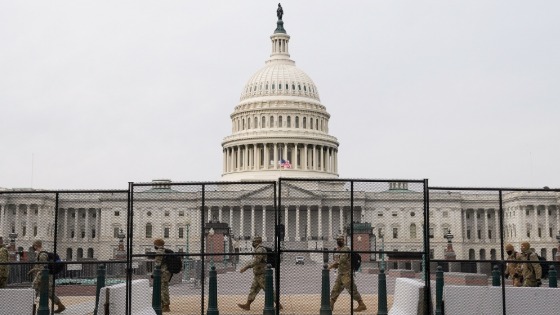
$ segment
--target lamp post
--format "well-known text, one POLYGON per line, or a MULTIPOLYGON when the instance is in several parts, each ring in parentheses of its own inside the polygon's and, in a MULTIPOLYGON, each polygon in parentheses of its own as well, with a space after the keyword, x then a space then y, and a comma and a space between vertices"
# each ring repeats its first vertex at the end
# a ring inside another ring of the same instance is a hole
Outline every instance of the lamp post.
MULTIPOLYGON (((210 249, 210 253, 212 254, 214 253, 213 246, 213 237, 215 233, 214 229, 212 228, 211 227, 208 233, 208 237, 207 240, 209 241, 211 246, 210 249)), ((211 255, 211 259, 210 266, 211 268, 214 267, 214 255, 211 255)))
MULTIPOLYGON (((375 252, 376 250, 376 235, 372 233, 371 236, 371 250, 375 252)), ((370 256, 370 260, 375 261, 376 261, 376 253, 372 253, 370 256)))
POLYGON ((10 240, 9 246, 7 247, 9 254, 9 260, 12 261, 16 261, 16 239, 18 235, 17 233, 10 233, 8 236, 10 240))
POLYGON ((183 276, 183 280, 189 280, 188 275, 189 277, 189 273, 188 270, 190 257, 188 256, 189 252, 189 244, 190 238, 189 240, 190 234, 190 216, 188 213, 187 216, 185 223, 185 234, 186 232, 185 239, 186 237, 185 251, 186 257, 185 255, 183 270, 184 268, 183 276))
POLYGON ((227 255, 227 251, 226 253, 227 248, 227 246, 226 248, 228 238, 227 234, 224 234, 223 238, 224 248, 224 253, 223 258, 224 270, 227 266, 226 259, 227 255))
POLYGON ((381 270, 385 270, 386 265, 385 264, 384 244, 384 233, 382 232, 380 233, 381 243, 381 270))

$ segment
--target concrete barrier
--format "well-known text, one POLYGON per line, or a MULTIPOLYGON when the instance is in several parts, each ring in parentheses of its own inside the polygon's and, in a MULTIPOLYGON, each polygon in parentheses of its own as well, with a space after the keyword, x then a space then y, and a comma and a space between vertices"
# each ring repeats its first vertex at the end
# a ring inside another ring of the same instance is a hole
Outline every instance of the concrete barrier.
MULTIPOLYGON (((489 286, 461 286, 445 285, 443 295, 445 314, 461 315, 466 314, 494 315, 502 313, 502 288, 489 286)), ((506 313, 509 315, 541 315, 560 314, 560 303, 556 302, 560 299, 560 289, 556 288, 552 288, 506 287, 506 313)))
POLYGON ((33 315, 33 309, 35 301, 35 290, 30 288, 24 289, 0 289, 0 315, 26 314, 33 315))
MULTIPOLYGON (((98 306, 98 314, 101 315, 125 315, 126 305, 126 283, 123 283, 101 288, 98 306), (105 311, 107 305, 108 314, 105 311)), ((152 307, 152 290, 147 279, 141 279, 132 281, 131 308, 131 314, 136 315, 156 315, 156 314, 152 307)))
POLYGON ((422 314, 423 307, 424 287, 424 283, 416 279, 402 278, 396 278, 395 289, 393 296, 393 303, 388 315, 418 315, 422 314))

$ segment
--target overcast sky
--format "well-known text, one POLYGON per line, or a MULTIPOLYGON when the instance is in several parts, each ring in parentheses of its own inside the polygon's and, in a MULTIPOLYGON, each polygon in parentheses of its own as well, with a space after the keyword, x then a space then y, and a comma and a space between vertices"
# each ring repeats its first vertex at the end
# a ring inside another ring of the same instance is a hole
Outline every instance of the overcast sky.
MULTIPOLYGON (((219 181, 222 169, 221 140, 231 132, 230 116, 248 78, 263 66, 270 53, 270 37, 276 26, 276 1, 0 1, 0 188, 127 188, 127 182, 166 178, 176 181, 219 181)), ((330 133, 339 139, 339 172, 341 178, 386 178, 429 179, 431 185, 452 186, 560 187, 560 1, 292 1, 283 1, 285 28, 290 36, 290 56, 316 83, 323 104, 331 115, 330 133)))

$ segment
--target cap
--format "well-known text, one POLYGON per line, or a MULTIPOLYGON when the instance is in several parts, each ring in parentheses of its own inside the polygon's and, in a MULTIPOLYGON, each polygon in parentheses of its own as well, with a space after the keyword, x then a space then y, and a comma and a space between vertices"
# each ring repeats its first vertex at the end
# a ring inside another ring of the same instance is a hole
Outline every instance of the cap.
POLYGON ((164 246, 165 243, 163 239, 159 238, 158 238, 156 239, 155 239, 153 243, 154 243, 155 246, 164 246))
POLYGON ((339 240, 345 240, 345 238, 343 234, 339 234, 336 239, 337 240, 341 239, 339 240))
POLYGON ((262 237, 260 236, 255 236, 253 239, 254 242, 262 242, 262 237))
POLYGON ((525 241, 526 242, 522 242, 521 245, 522 252, 523 251, 525 251, 530 249, 530 243, 525 241))
POLYGON ((513 245, 509 243, 505 246, 506 251, 513 251, 514 249, 513 245))

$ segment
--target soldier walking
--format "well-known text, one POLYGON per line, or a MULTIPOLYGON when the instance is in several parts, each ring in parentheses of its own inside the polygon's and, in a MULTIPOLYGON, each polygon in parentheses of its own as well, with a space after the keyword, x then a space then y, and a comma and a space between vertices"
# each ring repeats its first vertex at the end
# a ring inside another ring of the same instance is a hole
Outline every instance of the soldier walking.
POLYGON ((337 243, 338 247, 336 250, 340 252, 338 255, 338 260, 329 265, 328 269, 338 269, 338 272, 336 280, 330 295, 330 306, 332 311, 336 301, 341 292, 345 289, 351 294, 353 299, 359 303, 357 308, 353 310, 358 313, 367 309, 367 308, 363 301, 361 296, 357 289, 355 282, 352 282, 352 272, 350 248, 345 245, 345 239, 344 235, 339 235, 337 238, 337 243))
POLYGON ((155 266, 161 266, 161 292, 162 312, 170 312, 169 282, 171 277, 171 273, 169 271, 164 259, 165 255, 164 240, 160 238, 158 238, 153 241, 154 247, 156 251, 155 262, 155 266))
POLYGON ((517 287, 521 287, 523 284, 523 280, 521 272, 520 265, 518 262, 521 258, 521 254, 514 250, 513 244, 507 244, 505 247, 506 250, 508 263, 507 262, 505 276, 507 278, 511 277, 513 282, 513 286, 517 287))
POLYGON ((530 248, 530 244, 527 242, 522 242, 521 245, 521 251, 522 251, 520 260, 521 268, 521 272, 523 279, 523 287, 537 287, 541 285, 541 281, 542 271, 538 256, 530 248))
MULTIPOLYGON (((262 245, 262 238, 259 236, 255 236, 253 239, 252 245, 254 248, 254 257, 252 261, 242 268, 240 269, 240 273, 244 273, 244 272, 252 267, 254 275, 253 280, 248 297, 246 304, 237 304, 241 309, 246 310, 250 310, 250 305, 255 299, 260 290, 265 290, 265 281, 266 262, 267 250, 262 245)), ((279 309, 283 308, 281 304, 277 303, 279 309)), ((276 297, 274 290, 272 295, 276 297)))
MULTIPOLYGON (((4 265, 0 265, 0 288, 4 288, 7 286, 9 271, 9 265, 7 264, 2 264, 4 265)), ((0 263, 8 263, 9 261, 9 255, 8 251, 3 243, 3 240, 0 236, 0 263)))
MULTIPOLYGON (((35 240, 32 246, 36 253, 38 253, 37 258, 37 262, 34 266, 28 273, 29 275, 34 274, 34 278, 32 286, 35 289, 37 298, 40 294, 41 282, 41 276, 44 265, 49 263, 48 253, 45 251, 43 251, 42 244, 42 240, 35 240)), ((53 301, 57 308, 53 313, 59 313, 63 312, 66 308, 62 303, 58 296, 54 292, 50 284, 53 283, 54 279, 52 274, 49 274, 48 281, 48 294, 49 298, 53 301)))

